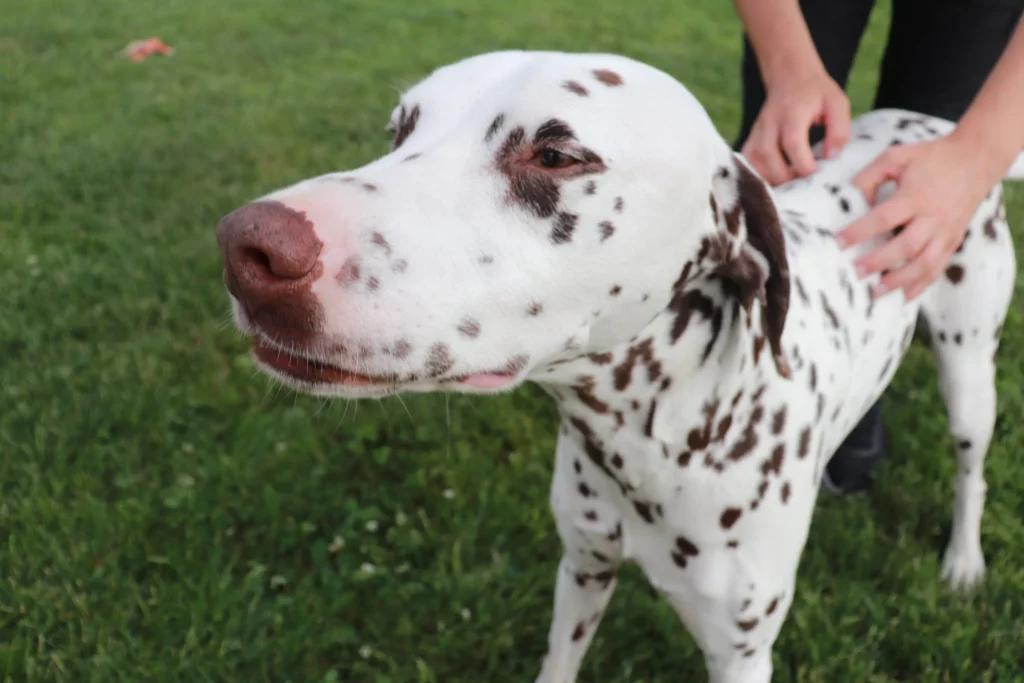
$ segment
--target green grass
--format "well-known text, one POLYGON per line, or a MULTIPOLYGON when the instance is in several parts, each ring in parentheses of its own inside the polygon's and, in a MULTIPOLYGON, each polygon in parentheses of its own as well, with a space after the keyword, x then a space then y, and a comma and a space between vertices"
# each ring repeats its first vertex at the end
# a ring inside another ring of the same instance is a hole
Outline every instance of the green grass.
MULTIPOLYGON (((214 2, 134 0, 7 0, 0 15, 0 600, 0 678, 4 681, 172 681, 531 682, 543 653, 559 546, 546 504, 557 420, 551 404, 532 386, 493 400, 432 396, 345 405, 294 396, 255 374, 243 341, 229 326, 212 225, 237 204, 301 177, 362 164, 386 149, 383 127, 398 88, 442 64, 473 53, 511 47, 621 52, 661 67, 688 83, 729 138, 739 125, 739 28, 729 2, 657 0, 633 7, 611 0, 401 3, 360 0, 214 2), (176 46, 177 56, 133 64, 116 56, 124 43, 153 33, 176 46)), ((1008 681, 1024 679, 1024 426, 1024 325, 1020 285, 999 363, 1000 416, 988 470, 990 495, 982 533, 991 573, 983 589, 969 600, 950 596, 939 579, 939 556, 949 527, 954 461, 927 354, 915 349, 886 400, 895 456, 869 498, 821 501, 801 570, 797 599, 775 653, 777 681, 1008 681)), ((674 616, 633 569, 626 573, 585 664, 581 681, 645 683, 704 680, 702 657, 674 616)), ((878 11, 851 87, 856 110, 867 107, 885 29, 885 14, 878 11)), ((1010 189, 1010 220, 1024 226, 1024 190, 1010 189)))

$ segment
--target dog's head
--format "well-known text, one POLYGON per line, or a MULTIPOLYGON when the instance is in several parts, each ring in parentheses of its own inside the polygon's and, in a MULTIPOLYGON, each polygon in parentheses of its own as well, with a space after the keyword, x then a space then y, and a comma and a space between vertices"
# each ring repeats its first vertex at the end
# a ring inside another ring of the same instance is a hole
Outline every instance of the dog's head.
POLYGON ((683 265, 702 254, 734 294, 748 302, 766 296, 770 337, 780 335, 789 289, 778 219, 766 185, 724 143, 701 106, 683 86, 661 71, 617 55, 504 52, 477 56, 440 69, 407 91, 390 117, 391 151, 359 169, 310 178, 236 209, 218 222, 217 233, 237 325, 252 337, 260 367, 298 389, 316 394, 353 397, 443 389, 484 392, 510 388, 554 361, 623 344, 668 305, 683 265))

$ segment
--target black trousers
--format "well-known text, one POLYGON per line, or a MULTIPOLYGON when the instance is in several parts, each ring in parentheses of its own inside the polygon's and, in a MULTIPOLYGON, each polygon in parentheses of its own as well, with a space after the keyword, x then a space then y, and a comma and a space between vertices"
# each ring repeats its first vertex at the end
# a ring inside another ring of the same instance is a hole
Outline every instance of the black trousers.
MULTIPOLYGON (((1024 0, 892 0, 892 19, 873 108, 897 107, 957 121, 969 106, 1004 50, 1024 10, 1024 0)), ((830 76, 844 88, 875 0, 801 0, 800 5, 816 48, 830 76)), ((742 64, 743 114, 737 149, 742 146, 765 100, 765 92, 758 65, 748 38, 744 35, 744 51, 742 64)), ((814 130, 811 139, 819 140, 823 131, 814 130)))

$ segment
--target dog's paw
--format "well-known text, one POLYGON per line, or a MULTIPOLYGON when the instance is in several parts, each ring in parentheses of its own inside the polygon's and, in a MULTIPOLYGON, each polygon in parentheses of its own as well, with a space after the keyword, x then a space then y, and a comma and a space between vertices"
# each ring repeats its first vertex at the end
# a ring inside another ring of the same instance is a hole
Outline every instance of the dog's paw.
POLYGON ((951 542, 945 552, 942 571, 942 577, 954 591, 965 593, 977 587, 984 579, 986 567, 981 547, 977 544, 962 544, 951 542))

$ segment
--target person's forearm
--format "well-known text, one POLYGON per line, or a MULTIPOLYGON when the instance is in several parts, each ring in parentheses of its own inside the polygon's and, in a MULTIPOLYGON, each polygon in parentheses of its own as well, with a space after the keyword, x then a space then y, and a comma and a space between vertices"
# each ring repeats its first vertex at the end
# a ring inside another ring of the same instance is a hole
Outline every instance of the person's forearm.
POLYGON ((767 88, 771 88, 774 83, 781 78, 813 69, 824 69, 799 6, 797 0, 734 0, 735 7, 749 37, 767 88))
POLYGON ((990 159, 994 183, 1004 173, 1024 147, 1024 18, 1022 18, 1001 58, 970 106, 960 120, 954 136, 962 140, 990 159))

